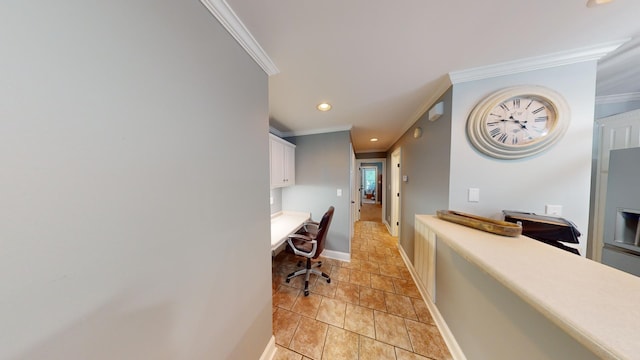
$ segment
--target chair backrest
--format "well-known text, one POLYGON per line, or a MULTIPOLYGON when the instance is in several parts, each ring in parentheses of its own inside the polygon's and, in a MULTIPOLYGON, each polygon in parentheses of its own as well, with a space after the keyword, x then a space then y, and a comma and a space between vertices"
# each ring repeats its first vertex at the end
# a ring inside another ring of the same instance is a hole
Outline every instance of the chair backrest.
POLYGON ((325 241, 332 219, 334 211, 334 207, 330 206, 326 213, 323 216, 319 224, 318 231, 316 238, 317 244, 317 248, 313 259, 317 258, 321 254, 323 250, 325 245, 325 241))

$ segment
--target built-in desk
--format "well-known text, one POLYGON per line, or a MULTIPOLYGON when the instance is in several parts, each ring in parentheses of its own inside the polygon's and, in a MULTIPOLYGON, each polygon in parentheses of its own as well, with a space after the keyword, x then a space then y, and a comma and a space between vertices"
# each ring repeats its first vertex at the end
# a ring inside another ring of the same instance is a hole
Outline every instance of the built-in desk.
POLYGON ((310 219, 310 213, 306 212, 282 211, 271 215, 271 249, 274 254, 286 241, 289 234, 293 233, 302 227, 303 224, 310 219))

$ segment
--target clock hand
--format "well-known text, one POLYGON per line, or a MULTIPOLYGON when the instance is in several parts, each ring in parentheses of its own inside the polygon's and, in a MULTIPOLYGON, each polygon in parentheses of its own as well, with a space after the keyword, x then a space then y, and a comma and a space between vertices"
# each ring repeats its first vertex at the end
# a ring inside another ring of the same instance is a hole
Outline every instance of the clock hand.
POLYGON ((513 117, 513 115, 510 115, 509 119, 517 124, 523 129, 527 130, 527 126, 526 125, 527 121, 526 120, 522 121, 518 120, 513 117))

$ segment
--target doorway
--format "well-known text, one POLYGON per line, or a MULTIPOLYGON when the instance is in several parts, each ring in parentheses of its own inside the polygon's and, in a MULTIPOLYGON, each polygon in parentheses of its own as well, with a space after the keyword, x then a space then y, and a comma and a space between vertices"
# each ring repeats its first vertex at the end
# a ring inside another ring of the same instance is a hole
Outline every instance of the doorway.
POLYGON ((382 223, 385 215, 386 191, 385 192, 386 170, 386 158, 375 158, 373 159, 363 159, 357 160, 358 171, 357 172, 358 177, 357 202, 358 212, 360 221, 369 221, 382 223))
POLYGON ((378 171, 377 167, 373 166, 364 166, 360 168, 362 173, 361 180, 362 181, 361 186, 362 191, 361 194, 361 202, 364 204, 376 204, 379 197, 378 188, 378 171))

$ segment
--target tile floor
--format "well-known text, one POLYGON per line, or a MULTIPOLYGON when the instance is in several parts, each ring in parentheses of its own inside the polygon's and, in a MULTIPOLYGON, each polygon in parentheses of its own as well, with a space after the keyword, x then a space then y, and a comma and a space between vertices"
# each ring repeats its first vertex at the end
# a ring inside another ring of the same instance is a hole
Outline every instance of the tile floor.
POLYGON ((320 269, 331 276, 331 284, 312 275, 310 282, 310 295, 305 297, 303 293, 304 280, 302 276, 285 283, 286 275, 296 270, 299 258, 288 252, 283 251, 272 261, 273 317, 273 328, 277 347, 276 360, 340 359, 353 360, 397 360, 452 359, 450 354, 398 251, 396 238, 389 235, 384 225, 378 222, 358 221, 356 225, 352 247, 351 262, 322 258, 323 264, 320 269))

